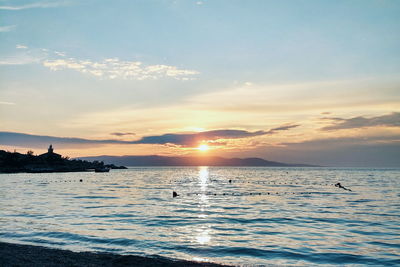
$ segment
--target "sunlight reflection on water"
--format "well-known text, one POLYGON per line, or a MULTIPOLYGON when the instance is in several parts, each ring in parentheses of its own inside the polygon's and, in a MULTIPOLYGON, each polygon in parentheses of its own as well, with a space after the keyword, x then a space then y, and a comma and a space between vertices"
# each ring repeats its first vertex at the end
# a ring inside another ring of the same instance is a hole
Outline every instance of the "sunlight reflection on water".
MULTIPOLYGON (((204 166, 203 167, 199 167, 199 182, 201 191, 203 194, 200 194, 199 198, 199 202, 200 212, 198 216, 200 218, 204 218, 204 219, 208 217, 208 215, 204 213, 207 208, 209 205, 208 197, 205 193, 207 190, 209 179, 209 174, 208 167, 204 166)), ((201 225, 200 227, 197 226, 195 239, 198 243, 203 245, 209 243, 211 239, 211 237, 209 233, 210 231, 210 227, 205 225, 201 225)))

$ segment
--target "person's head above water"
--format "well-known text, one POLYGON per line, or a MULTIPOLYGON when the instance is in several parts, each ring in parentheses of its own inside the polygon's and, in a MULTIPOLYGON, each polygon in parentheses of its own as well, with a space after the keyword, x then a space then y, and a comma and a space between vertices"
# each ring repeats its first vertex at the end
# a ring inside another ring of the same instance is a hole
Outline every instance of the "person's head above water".
POLYGON ((345 187, 340 184, 342 183, 336 183, 335 186, 336 187, 349 191, 353 191, 352 190, 345 187))

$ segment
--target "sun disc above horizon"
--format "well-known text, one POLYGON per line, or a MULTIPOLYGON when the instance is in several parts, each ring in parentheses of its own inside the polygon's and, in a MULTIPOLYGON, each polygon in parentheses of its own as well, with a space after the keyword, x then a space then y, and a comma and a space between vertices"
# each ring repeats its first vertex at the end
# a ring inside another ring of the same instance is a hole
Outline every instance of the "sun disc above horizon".
POLYGON ((204 152, 209 150, 211 148, 206 144, 201 144, 197 149, 204 152))

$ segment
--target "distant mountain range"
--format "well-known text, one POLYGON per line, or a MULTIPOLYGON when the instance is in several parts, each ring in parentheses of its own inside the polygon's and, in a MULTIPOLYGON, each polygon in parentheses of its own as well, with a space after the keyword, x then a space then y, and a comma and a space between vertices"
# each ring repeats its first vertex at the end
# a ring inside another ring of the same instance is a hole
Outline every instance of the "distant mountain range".
POLYGON ((152 156, 108 156, 79 157, 79 159, 91 161, 102 161, 108 164, 114 164, 128 166, 249 166, 282 167, 318 167, 314 165, 298 164, 290 164, 265 160, 260 158, 234 158, 212 157, 175 157, 151 155, 152 156))

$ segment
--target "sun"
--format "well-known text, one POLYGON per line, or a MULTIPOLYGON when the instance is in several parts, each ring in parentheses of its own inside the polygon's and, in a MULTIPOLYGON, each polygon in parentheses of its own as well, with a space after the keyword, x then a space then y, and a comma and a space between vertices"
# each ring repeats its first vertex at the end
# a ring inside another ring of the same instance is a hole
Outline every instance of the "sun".
POLYGON ((205 151, 209 150, 209 146, 205 144, 201 144, 203 145, 200 145, 197 149, 201 151, 205 151))

